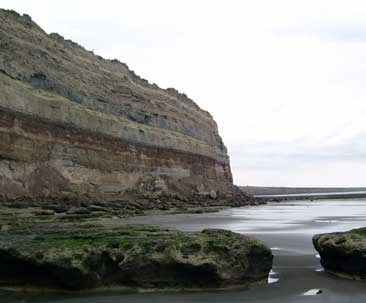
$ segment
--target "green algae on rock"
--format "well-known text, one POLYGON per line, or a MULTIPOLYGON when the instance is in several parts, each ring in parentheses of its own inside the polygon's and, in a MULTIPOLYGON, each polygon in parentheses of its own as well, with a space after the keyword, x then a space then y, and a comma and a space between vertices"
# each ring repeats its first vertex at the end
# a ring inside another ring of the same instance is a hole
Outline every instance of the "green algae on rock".
POLYGON ((360 229, 356 229, 345 232, 340 232, 324 234, 318 234, 313 237, 313 245, 318 252, 321 258, 321 265, 328 271, 339 276, 352 279, 361 280, 366 280, 366 228, 362 228, 360 229))
POLYGON ((175 230, 141 225, 125 226, 111 229, 93 225, 66 226, 55 228, 16 229, 0 232, 0 287, 78 290, 108 287, 128 287, 134 289, 180 289, 225 288, 235 286, 247 286, 253 283, 264 283, 272 266, 273 257, 270 249, 257 240, 225 230, 206 230, 195 233, 186 233, 175 230))

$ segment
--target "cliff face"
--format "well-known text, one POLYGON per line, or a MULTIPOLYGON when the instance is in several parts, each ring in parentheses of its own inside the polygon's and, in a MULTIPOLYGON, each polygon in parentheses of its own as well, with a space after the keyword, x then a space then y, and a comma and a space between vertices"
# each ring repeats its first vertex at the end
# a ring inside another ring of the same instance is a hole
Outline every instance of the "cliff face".
POLYGON ((217 125, 209 113, 201 109, 185 95, 173 89, 165 90, 140 78, 124 64, 114 60, 106 60, 57 34, 47 34, 26 15, 21 16, 13 11, 0 10, 0 202, 17 201, 119 201, 131 196, 153 194, 155 198, 162 194, 173 194, 185 197, 210 193, 211 197, 232 197, 236 190, 233 186, 227 152, 218 133, 217 125))

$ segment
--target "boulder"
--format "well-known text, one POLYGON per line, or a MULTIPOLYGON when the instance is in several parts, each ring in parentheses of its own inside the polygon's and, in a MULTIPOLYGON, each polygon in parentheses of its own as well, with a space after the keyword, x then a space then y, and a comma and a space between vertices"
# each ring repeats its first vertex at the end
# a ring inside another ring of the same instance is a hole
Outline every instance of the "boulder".
POLYGON ((324 268, 326 270, 339 276, 355 279, 366 279, 366 227, 345 232, 340 232, 324 234, 318 234, 313 237, 313 243, 321 258, 321 264, 324 268))
POLYGON ((87 226, 69 227, 65 225, 54 228, 8 230, 0 232, 0 286, 54 289, 78 290, 102 287, 131 287, 135 289, 176 289, 223 288, 235 286, 245 287, 253 283, 266 283, 273 259, 271 250, 258 240, 225 230, 206 230, 194 233, 186 233, 174 230, 141 225, 112 228, 87 226))

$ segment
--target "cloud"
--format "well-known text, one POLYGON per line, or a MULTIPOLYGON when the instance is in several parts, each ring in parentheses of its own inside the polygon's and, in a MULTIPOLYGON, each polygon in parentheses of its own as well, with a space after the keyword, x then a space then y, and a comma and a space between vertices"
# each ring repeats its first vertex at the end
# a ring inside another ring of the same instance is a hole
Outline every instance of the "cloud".
POLYGON ((279 186, 283 185, 294 186, 348 186, 363 185, 366 175, 366 164, 365 160, 366 148, 366 132, 362 132, 350 138, 330 143, 329 141, 319 142, 315 142, 309 138, 302 138, 290 141, 282 142, 268 142, 254 143, 244 142, 232 148, 233 169, 237 172, 235 181, 239 184, 253 184, 279 186), (245 180, 252 180, 251 183, 245 180))
POLYGON ((329 41, 333 41, 341 43, 366 43, 366 24, 325 24, 321 25, 307 24, 303 24, 304 25, 300 26, 299 25, 281 29, 276 31, 279 35, 296 36, 304 36, 315 37, 322 40, 329 41))

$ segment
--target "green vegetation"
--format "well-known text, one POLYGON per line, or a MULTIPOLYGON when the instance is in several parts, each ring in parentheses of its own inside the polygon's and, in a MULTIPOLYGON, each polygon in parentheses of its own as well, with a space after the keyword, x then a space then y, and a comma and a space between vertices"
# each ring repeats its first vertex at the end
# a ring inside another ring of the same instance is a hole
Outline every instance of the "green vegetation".
POLYGON ((52 283, 53 287, 71 289, 92 288, 116 283, 125 286, 132 285, 151 288, 158 287, 215 287, 233 285, 245 285, 254 281, 261 281, 267 277, 272 265, 272 257, 271 250, 256 240, 223 230, 206 230, 200 233, 188 233, 146 225, 128 225, 110 228, 95 224, 49 224, 39 223, 26 229, 19 227, 14 227, 0 233, 0 280, 14 284, 25 283, 35 287, 39 283, 52 283), (24 270, 30 274, 45 275, 41 280, 24 281, 24 270), (251 268, 257 268, 254 274, 251 268))
POLYGON ((313 236, 313 243, 316 250, 318 251, 321 258, 321 263, 324 268, 330 272, 340 276, 355 279, 366 280, 366 255, 366 228, 361 228, 343 232, 338 232, 326 234, 321 234, 313 236))
POLYGON ((366 228, 361 228, 359 229, 355 229, 348 232, 346 232, 352 236, 353 235, 355 235, 366 236, 366 228))

